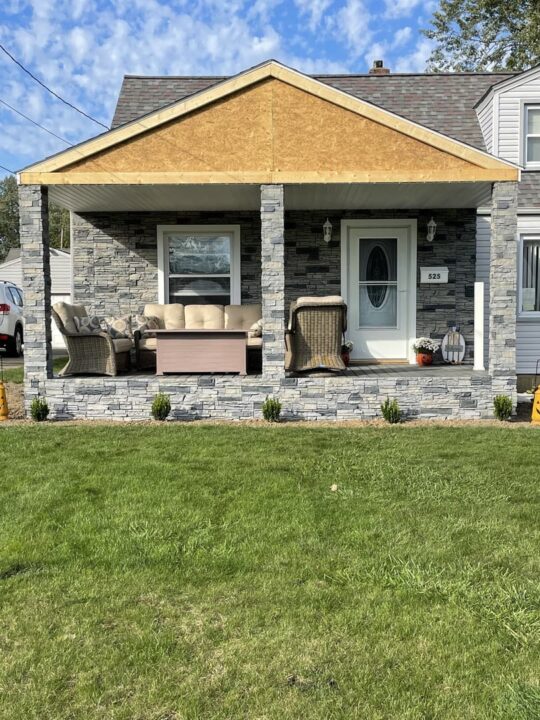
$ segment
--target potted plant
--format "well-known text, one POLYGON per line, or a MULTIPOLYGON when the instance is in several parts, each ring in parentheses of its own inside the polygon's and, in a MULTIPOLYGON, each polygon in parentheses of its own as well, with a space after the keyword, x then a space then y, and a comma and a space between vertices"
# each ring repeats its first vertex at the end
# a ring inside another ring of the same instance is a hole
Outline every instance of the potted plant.
POLYGON ((350 354, 353 348, 353 341, 347 341, 342 344, 341 349, 341 357, 346 367, 348 367, 350 363, 350 354))
POLYGON ((418 365, 423 366, 431 365, 433 360, 433 354, 439 349, 440 341, 424 337, 417 338, 413 345, 413 349, 416 354, 416 360, 418 365))

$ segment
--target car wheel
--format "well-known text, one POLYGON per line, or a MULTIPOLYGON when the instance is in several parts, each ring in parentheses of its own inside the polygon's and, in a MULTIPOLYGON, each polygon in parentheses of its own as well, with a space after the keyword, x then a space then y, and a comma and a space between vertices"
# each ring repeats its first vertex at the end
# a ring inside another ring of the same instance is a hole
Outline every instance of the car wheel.
POLYGON ((23 353, 23 333, 21 327, 17 326, 15 331, 15 335, 10 344, 10 354, 14 357, 21 357, 23 353))

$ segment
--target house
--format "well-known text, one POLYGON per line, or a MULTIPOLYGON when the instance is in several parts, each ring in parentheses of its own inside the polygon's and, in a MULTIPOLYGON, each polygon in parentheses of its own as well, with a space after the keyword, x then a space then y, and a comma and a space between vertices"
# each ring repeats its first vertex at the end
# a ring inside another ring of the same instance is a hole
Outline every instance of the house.
POLYGON ((266 395, 280 396, 287 415, 302 418, 361 418, 377 416, 382 399, 396 397, 406 412, 423 417, 491 417, 493 396, 502 393, 516 401, 518 316, 529 312, 531 329, 539 312, 534 217, 540 202, 536 188, 538 69, 526 73, 414 75, 393 75, 379 65, 368 75, 310 77, 271 60, 233 77, 163 78, 125 77, 110 131, 29 167, 19 173, 23 283, 27 300, 26 398, 44 394, 58 417, 147 418, 152 397, 159 391, 170 393, 177 417, 257 417, 266 395), (73 299, 98 315, 139 313, 148 302, 263 303, 262 373, 247 377, 196 374, 177 376, 53 377, 47 339, 50 322, 47 217, 47 196, 72 212, 73 299), (348 336, 354 343, 353 359, 360 364, 339 375, 319 373, 295 376, 285 371, 285 330, 290 303, 300 296, 342 294, 348 303, 348 336), (458 324, 467 344, 464 364, 416 368, 411 347, 415 336, 441 337, 458 324), (191 248, 189 261, 182 247, 193 236, 214 243, 216 238, 227 238, 231 264, 221 273, 207 266, 210 283, 194 286, 188 277, 206 251, 191 248))
MULTIPOLYGON (((71 302, 71 257, 69 253, 59 249, 50 248, 51 300, 52 304, 60 301, 71 302)), ((22 264, 19 248, 10 248, 4 263, 0 264, 0 281, 10 281, 22 288, 22 264)), ((52 344, 54 348, 63 348, 65 343, 57 328, 52 324, 52 344)))

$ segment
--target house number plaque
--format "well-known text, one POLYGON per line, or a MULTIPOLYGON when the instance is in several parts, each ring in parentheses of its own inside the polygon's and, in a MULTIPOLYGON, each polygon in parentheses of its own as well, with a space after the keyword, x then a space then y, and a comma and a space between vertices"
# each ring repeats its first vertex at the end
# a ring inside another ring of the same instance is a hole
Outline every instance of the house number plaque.
POLYGON ((423 284, 427 284, 448 283, 448 267, 420 267, 420 282, 423 284))

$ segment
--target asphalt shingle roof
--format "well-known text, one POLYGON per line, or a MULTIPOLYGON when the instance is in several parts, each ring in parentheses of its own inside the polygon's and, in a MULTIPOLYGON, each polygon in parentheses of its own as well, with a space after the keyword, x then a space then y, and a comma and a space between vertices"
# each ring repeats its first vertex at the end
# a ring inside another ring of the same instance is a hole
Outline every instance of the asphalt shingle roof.
MULTIPOLYGON (((448 136, 479 148, 486 149, 474 107, 490 87, 514 75, 514 73, 457 73, 453 74, 437 74, 343 75, 328 75, 312 76, 318 80, 448 136)), ((214 76, 204 77, 150 77, 129 75, 124 77, 112 123, 113 128, 212 86, 227 78, 214 76)))

